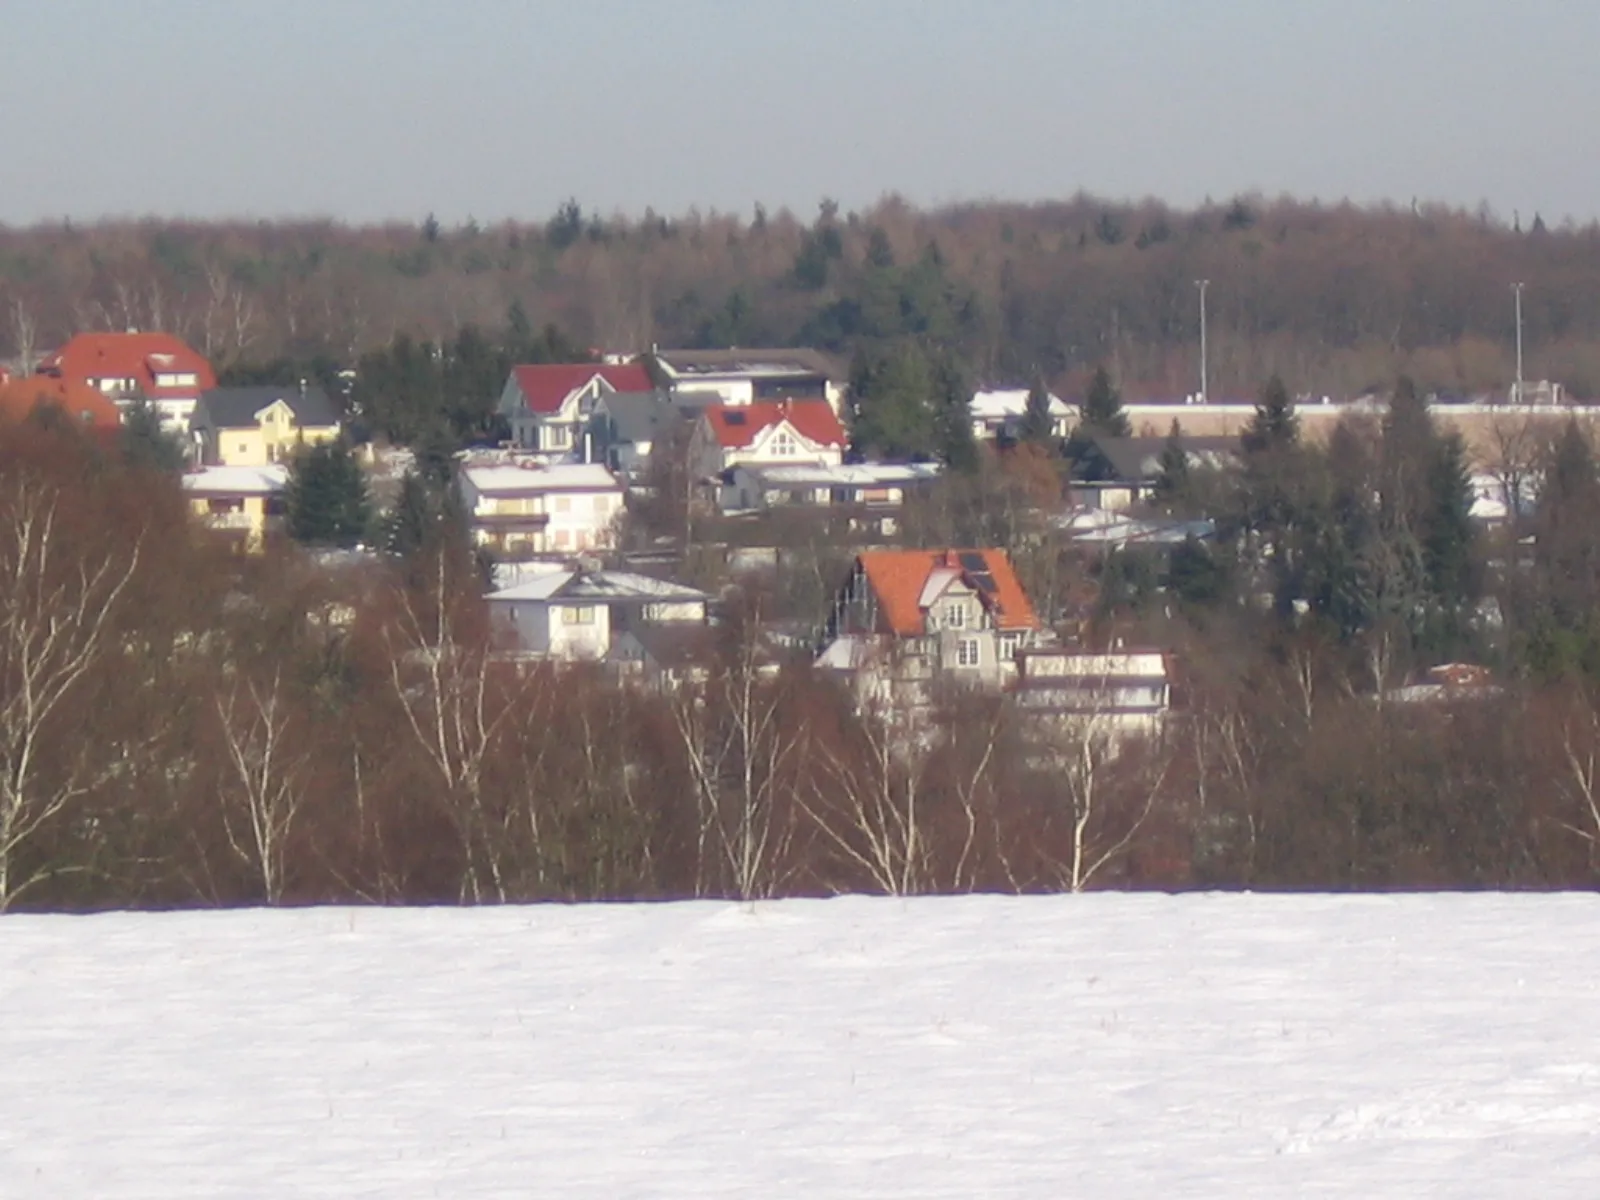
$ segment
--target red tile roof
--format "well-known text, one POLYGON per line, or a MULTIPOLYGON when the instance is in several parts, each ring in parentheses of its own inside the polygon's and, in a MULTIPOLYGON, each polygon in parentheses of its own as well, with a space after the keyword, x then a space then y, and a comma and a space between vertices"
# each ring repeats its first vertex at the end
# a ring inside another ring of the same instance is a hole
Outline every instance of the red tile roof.
POLYGON ((116 429, 121 423, 120 413, 114 403, 96 388, 74 380, 34 376, 0 383, 0 412, 6 419, 23 420, 39 405, 59 407, 77 426, 95 429, 116 429))
POLYGON ((217 386, 215 376, 208 361, 175 335, 153 333, 79 333, 39 365, 39 374, 80 383, 106 378, 134 380, 139 390, 150 399, 197 397, 201 391, 217 386), (196 384, 162 388, 156 385, 157 374, 194 374, 196 384))
POLYGON ((888 631, 901 636, 918 636, 926 631, 925 614, 919 603, 928 578, 937 569, 951 568, 958 569, 971 587, 977 571, 962 561, 962 556, 979 556, 996 585, 992 593, 980 593, 993 613, 996 626, 1003 630, 1039 629, 1040 624, 1005 552, 999 549, 949 550, 872 551, 860 554, 857 560, 877 599, 881 619, 888 631))
POLYGON ((726 450, 748 447, 760 432, 785 420, 800 435, 823 446, 843 447, 846 441, 844 429, 829 404, 823 400, 791 400, 737 405, 710 405, 703 412, 720 446, 726 450))
POLYGON ((581 363, 577 364, 554 364, 520 365, 513 367, 513 377, 530 411, 537 413, 556 413, 572 393, 585 386, 598 376, 617 392, 649 392, 653 386, 644 366, 638 363, 616 364, 581 363))

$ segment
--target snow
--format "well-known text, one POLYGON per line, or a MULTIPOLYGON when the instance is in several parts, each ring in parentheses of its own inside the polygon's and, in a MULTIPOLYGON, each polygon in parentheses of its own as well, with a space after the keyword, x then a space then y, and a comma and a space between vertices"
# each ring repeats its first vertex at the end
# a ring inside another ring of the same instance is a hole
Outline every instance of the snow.
POLYGON ((1 1191, 8 1197, 756 1197, 1592 1197, 1600 1192, 1600 905, 1596 896, 1186 897, 1100 895, 1083 897, 809 901, 453 910, 338 909, 238 913, 5 918, 0 924, 1 1191))
POLYGON ((242 495, 270 495, 283 491, 287 484, 287 468, 280 463, 256 466, 232 466, 220 465, 200 467, 186 472, 181 478, 184 491, 202 494, 242 495))
MULTIPOLYGON (((978 390, 969 402, 969 411, 972 418, 979 420, 992 420, 1006 418, 1020 418, 1026 413, 1029 388, 1015 389, 978 390)), ((1063 401, 1052 393, 1047 393, 1049 414, 1057 417, 1070 415, 1073 410, 1063 401)))
POLYGON ((613 474, 604 465, 571 463, 544 465, 529 461, 526 465, 468 466, 460 472, 475 491, 482 494, 514 493, 519 494, 542 491, 574 491, 619 492, 623 489, 613 474))

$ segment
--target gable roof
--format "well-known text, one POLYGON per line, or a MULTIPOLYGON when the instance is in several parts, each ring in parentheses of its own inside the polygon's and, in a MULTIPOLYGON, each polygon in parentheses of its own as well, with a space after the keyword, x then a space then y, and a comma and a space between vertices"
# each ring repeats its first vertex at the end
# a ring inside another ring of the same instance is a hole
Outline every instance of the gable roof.
POLYGON ((39 364, 39 374, 82 382, 104 378, 133 379, 144 394, 152 398, 193 396, 201 390, 216 387, 215 375, 206 359, 175 335, 156 332, 130 332, 126 333, 79 333, 39 364), (195 374, 196 384, 163 388, 156 385, 157 374, 195 374))
POLYGON ((652 352, 652 357, 665 374, 675 377, 717 375, 781 376, 798 374, 819 375, 836 382, 844 382, 848 373, 843 363, 822 351, 810 348, 735 348, 726 349, 658 350, 652 352))
POLYGON ((744 405, 708 405, 702 414, 718 444, 726 450, 750 446, 761 432, 786 420, 797 433, 815 443, 829 447, 843 447, 846 441, 845 431, 831 407, 825 400, 795 400, 791 401, 761 402, 744 405))
POLYGON ((591 600, 612 603, 704 603, 710 599, 707 593, 687 586, 634 573, 608 570, 582 571, 565 569, 544 573, 509 587, 492 592, 486 598, 491 601, 591 600))
POLYGON ((996 626, 1003 630, 1038 629, 1040 624, 1004 550, 991 549, 874 551, 861 553, 856 560, 877 600, 881 623, 898 636, 916 636, 925 632, 925 609, 958 577, 979 592, 986 607, 993 613, 996 626), (985 572, 994 587, 982 586, 985 572))
POLYGON ((15 420, 26 419, 38 406, 53 406, 62 410, 73 423, 89 428, 110 429, 121 425, 121 415, 115 404, 96 388, 75 379, 32 376, 0 382, 0 414, 15 420))
MULTIPOLYGON (((1168 439, 1160 436, 1116 437, 1098 435, 1090 439, 1118 480, 1130 482, 1155 479, 1161 472, 1161 457, 1168 439)), ((1201 437, 1181 436, 1179 440, 1191 466, 1221 468, 1236 464, 1241 446, 1235 437, 1201 437)))
POLYGON ((207 424, 220 428, 256 427, 261 411, 280 401, 292 410, 297 426, 313 428, 335 426, 339 423, 339 415, 332 401, 320 386, 307 386, 303 392, 296 386, 266 385, 260 386, 209 388, 201 394, 190 424, 196 427, 207 424))
POLYGON ((527 411, 544 414, 556 413, 569 396, 599 377, 612 389, 619 392, 646 392, 652 389, 651 381, 644 367, 639 363, 619 364, 579 363, 575 364, 531 364, 517 365, 512 368, 512 377, 526 404, 527 411))

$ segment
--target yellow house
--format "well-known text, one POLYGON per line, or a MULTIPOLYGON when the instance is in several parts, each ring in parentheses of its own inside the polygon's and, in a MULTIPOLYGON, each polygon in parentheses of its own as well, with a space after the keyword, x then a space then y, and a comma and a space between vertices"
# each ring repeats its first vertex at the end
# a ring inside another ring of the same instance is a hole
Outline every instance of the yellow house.
POLYGON ((255 553, 262 548, 266 534, 281 525, 284 493, 287 483, 287 468, 277 463, 260 466, 214 466, 197 468, 186 472, 182 480, 183 490, 195 517, 211 528, 220 531, 236 540, 240 549, 255 553))
POLYGON ((268 386, 214 388, 203 392, 190 418, 190 434, 197 462, 210 466, 257 467, 287 461, 301 446, 334 440, 340 431, 338 411, 321 387, 300 385, 288 387, 268 386))

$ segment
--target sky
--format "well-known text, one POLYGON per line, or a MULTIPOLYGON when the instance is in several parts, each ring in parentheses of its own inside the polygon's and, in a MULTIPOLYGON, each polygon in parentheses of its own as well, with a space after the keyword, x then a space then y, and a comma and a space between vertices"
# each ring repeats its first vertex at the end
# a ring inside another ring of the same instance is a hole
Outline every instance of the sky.
POLYGON ((1045 200, 1084 191, 1112 198, 1156 197, 1184 206, 1252 191, 1334 201, 1436 201, 1553 222, 1600 217, 1599 4, 1584 0, 502 0, 0 0, 0 222, 112 216, 332 217, 349 221, 545 219, 569 195, 599 213, 788 207, 809 215, 824 195, 855 209, 895 192, 920 205, 983 199, 1045 200))

